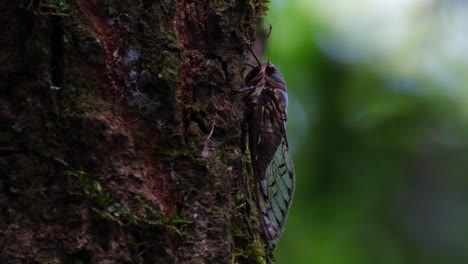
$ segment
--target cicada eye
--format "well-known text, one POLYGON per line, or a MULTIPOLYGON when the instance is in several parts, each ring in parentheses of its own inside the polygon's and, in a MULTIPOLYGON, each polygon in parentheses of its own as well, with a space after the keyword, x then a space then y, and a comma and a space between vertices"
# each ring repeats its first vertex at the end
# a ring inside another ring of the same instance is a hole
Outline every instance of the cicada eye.
POLYGON ((274 74, 276 71, 276 69, 274 65, 272 64, 268 64, 266 67, 265 72, 269 75, 274 74))

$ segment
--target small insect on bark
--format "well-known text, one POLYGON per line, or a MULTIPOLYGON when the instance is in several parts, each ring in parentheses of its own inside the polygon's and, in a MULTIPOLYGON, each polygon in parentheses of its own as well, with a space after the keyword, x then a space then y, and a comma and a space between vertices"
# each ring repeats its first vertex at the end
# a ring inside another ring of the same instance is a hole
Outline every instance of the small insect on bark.
POLYGON ((295 187, 295 176, 293 164, 288 145, 285 128, 287 117, 288 98, 286 85, 283 77, 277 68, 269 62, 261 63, 251 48, 250 50, 258 65, 247 64, 252 68, 244 79, 246 87, 236 91, 241 92, 246 92, 247 109, 244 121, 248 124, 248 131, 244 128, 241 145, 245 151, 245 134, 248 132, 249 146, 256 187, 256 202, 265 237, 271 249, 274 249, 283 233, 293 198, 295 187))

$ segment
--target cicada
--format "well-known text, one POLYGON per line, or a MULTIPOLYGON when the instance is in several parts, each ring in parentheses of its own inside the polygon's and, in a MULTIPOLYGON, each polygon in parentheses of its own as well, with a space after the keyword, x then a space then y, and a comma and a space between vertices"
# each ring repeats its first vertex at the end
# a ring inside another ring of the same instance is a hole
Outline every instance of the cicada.
POLYGON ((244 122, 248 125, 249 148, 251 156, 252 168, 255 178, 256 202, 265 237, 270 247, 274 249, 284 231, 290 208, 292 203, 295 187, 295 174, 292 160, 289 150, 285 127, 287 118, 288 97, 286 84, 278 68, 269 62, 261 63, 251 48, 251 51, 258 65, 247 64, 252 68, 245 77, 245 88, 238 90, 240 92, 246 92, 247 109, 244 122))

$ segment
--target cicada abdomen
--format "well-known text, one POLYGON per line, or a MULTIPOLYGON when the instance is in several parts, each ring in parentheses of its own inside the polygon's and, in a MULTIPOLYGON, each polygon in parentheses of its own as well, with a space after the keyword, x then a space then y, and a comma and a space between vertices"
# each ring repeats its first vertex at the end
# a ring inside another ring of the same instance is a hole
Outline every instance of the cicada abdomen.
POLYGON ((261 64, 252 51, 258 63, 258 66, 250 65, 252 68, 245 78, 246 88, 239 90, 248 92, 247 98, 248 107, 246 118, 249 125, 249 146, 254 174, 256 182, 256 200, 265 236, 270 248, 274 249, 278 241, 283 234, 289 211, 291 207, 295 186, 295 175, 285 130, 287 115, 288 97, 285 83, 283 77, 276 67, 271 62, 261 64))

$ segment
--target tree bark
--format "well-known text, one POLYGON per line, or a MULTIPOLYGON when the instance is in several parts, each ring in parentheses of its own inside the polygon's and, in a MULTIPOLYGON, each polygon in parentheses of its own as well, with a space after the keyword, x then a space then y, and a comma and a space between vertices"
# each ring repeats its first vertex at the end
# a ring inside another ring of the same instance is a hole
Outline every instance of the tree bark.
POLYGON ((2 9, 0 47, 0 263, 264 263, 267 252, 249 190, 253 181, 241 161, 239 152, 240 132, 244 104, 241 97, 231 91, 242 87, 245 52, 254 39, 256 19, 265 13, 265 0, 247 0, 190 1, 182 0, 143 1, 92 0, 4 0, 0 5, 2 9))

